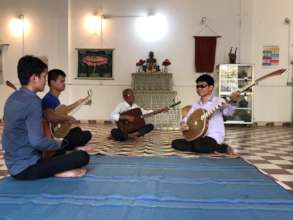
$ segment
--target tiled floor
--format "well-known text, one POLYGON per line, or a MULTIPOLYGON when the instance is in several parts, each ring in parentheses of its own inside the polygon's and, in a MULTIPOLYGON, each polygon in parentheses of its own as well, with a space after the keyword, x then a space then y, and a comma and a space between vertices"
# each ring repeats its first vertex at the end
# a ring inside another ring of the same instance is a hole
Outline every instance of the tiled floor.
POLYGON ((244 128, 234 127, 229 127, 227 131, 226 143, 233 147, 240 155, 244 159, 258 168, 262 172, 272 178, 286 189, 293 192, 293 128, 289 127, 248 127, 244 128))
MULTIPOLYGON (((293 128, 289 127, 227 127, 226 143, 233 147, 238 154, 245 160, 257 167, 260 171, 269 176, 289 191, 293 192, 293 128)), ((107 137, 111 128, 111 125, 82 124, 81 127, 91 130, 93 134, 93 138, 90 144, 97 147, 97 149, 116 149, 116 152, 106 152, 106 154, 118 154, 116 153, 122 154, 125 149, 135 145, 135 148, 143 150, 139 155, 143 155, 151 152, 155 155, 172 155, 172 150, 170 151, 170 141, 181 136, 180 131, 154 131, 150 134, 136 141, 129 142, 124 144, 118 143, 107 139, 107 137), (156 146, 163 146, 160 148, 167 151, 165 152, 153 152, 156 146)), ((3 159, 2 147, 0 144, 0 179, 8 175, 3 159)), ((0 123, 0 134, 2 134, 2 126, 0 123)), ((182 156, 195 156, 186 154, 182 156)))

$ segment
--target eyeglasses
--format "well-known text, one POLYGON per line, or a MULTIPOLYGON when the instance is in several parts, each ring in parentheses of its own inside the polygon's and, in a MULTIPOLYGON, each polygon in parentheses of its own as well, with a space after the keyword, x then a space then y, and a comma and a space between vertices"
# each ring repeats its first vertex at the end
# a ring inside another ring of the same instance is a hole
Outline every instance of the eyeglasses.
POLYGON ((196 85, 197 90, 199 88, 204 88, 208 86, 207 84, 199 84, 201 85, 196 85))

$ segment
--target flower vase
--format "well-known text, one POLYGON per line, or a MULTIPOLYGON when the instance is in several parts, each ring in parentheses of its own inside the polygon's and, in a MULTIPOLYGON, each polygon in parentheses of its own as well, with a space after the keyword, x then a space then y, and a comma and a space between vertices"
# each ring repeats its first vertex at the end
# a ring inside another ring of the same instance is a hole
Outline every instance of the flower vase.
POLYGON ((142 72, 143 69, 142 66, 138 66, 137 71, 137 72, 141 73, 139 72, 142 72))
POLYGON ((166 66, 164 66, 163 71, 164 73, 168 73, 168 67, 166 66))

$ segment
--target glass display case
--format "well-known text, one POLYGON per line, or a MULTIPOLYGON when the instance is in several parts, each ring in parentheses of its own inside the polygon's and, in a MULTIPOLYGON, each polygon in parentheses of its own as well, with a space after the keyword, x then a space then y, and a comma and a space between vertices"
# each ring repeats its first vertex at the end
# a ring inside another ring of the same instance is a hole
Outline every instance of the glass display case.
MULTIPOLYGON (((217 66, 219 82, 219 87, 218 85, 219 92, 219 96, 224 97, 229 96, 232 92, 237 90, 247 85, 252 83, 253 79, 253 65, 247 64, 221 64, 217 66)), ((242 93, 240 101, 237 103, 237 107, 235 112, 233 116, 225 117, 224 118, 226 124, 253 124, 253 91, 251 87, 250 89, 242 93)))

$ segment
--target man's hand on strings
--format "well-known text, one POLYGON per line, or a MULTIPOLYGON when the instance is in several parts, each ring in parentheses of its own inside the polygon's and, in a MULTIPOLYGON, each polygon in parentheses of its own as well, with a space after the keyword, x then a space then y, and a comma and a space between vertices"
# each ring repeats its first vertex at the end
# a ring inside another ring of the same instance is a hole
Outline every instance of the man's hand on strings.
POLYGON ((180 129, 181 131, 185 131, 189 130, 189 125, 188 127, 187 123, 183 122, 181 123, 180 124, 180 129))
POLYGON ((234 91, 230 96, 232 101, 236 102, 240 100, 241 96, 240 98, 240 91, 234 91))

